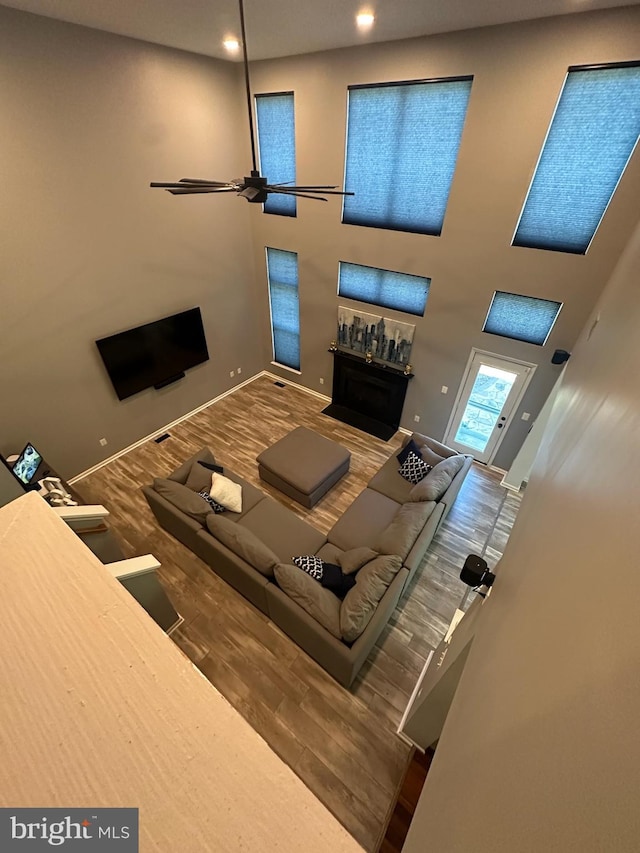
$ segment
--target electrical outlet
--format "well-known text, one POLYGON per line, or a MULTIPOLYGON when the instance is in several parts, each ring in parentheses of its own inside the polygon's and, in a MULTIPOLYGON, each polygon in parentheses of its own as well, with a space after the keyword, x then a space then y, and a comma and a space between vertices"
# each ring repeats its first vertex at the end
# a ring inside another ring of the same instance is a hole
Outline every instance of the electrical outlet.
POLYGON ((448 392, 448 386, 444 385, 441 388, 441 393, 443 394, 447 394, 448 392))
POLYGON ((320 385, 324 385, 324 378, 321 377, 319 380, 320 385))
POLYGON ((526 412, 524 412, 521 417, 522 420, 525 421, 529 421, 530 417, 530 413, 526 412))
POLYGON ((235 374, 236 373, 232 370, 229 375, 230 375, 230 378, 234 378, 235 374))
POLYGON ((420 420, 420 416, 416 414, 415 416, 414 414, 414 422, 418 423, 420 420))
POLYGON ((242 369, 243 368, 239 367, 236 372, 238 374, 236 375, 241 375, 242 371, 242 369))
POLYGON ((106 438, 102 438, 99 440, 99 444, 104 447, 105 446, 109 443, 108 442, 106 438))

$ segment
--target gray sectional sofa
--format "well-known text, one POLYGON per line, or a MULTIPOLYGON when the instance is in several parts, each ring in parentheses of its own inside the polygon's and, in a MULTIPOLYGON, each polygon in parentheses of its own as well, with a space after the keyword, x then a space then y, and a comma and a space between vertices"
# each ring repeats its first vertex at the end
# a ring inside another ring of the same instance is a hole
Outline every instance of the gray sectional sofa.
POLYGON ((242 512, 214 514, 205 500, 198 493, 212 473, 199 462, 216 463, 212 452, 205 447, 168 477, 142 489, 158 523, 205 561, 220 576, 268 616, 303 649, 344 686, 351 685, 420 564, 431 541, 450 508, 471 466, 472 457, 464 456, 417 432, 410 437, 419 447, 426 462, 437 465, 422 483, 412 487, 398 472, 399 463, 394 452, 326 536, 271 497, 225 468, 224 475, 242 486, 242 512), (355 573, 356 584, 342 600, 291 563, 293 555, 316 555, 329 563, 340 565, 344 573, 355 573))

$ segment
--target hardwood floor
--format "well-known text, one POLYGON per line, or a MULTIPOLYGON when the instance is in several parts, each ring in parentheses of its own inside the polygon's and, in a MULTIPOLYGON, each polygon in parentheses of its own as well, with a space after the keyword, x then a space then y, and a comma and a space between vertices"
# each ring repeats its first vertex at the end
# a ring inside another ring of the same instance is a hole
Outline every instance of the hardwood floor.
POLYGON ((149 441, 75 484, 87 501, 105 504, 111 512, 110 522, 127 555, 153 553, 162 564, 158 575, 185 622, 172 637, 187 655, 368 851, 377 850, 406 770, 410 749, 394 732, 429 651, 439 643, 466 589, 457 577, 467 554, 485 552, 491 568, 499 558, 519 504, 519 497, 499 487, 499 474, 474 464, 453 507, 411 585, 351 689, 346 691, 259 611, 214 574, 201 560, 157 525, 139 487, 171 472, 187 457, 207 444, 220 462, 257 486, 326 533, 401 441, 401 433, 386 443, 321 414, 326 402, 294 386, 277 387, 269 377, 261 377, 170 430, 172 437, 159 444, 149 441), (258 479, 256 455, 298 425, 305 425, 351 449, 351 471, 310 511, 258 479))

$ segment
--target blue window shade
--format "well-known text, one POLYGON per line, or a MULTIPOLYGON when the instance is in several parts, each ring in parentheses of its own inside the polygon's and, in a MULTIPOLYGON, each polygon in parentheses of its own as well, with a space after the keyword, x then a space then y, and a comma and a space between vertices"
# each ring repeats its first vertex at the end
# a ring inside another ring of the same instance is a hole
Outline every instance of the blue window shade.
POLYGON ((544 345, 562 307, 563 303, 504 292, 496 290, 483 328, 484 332, 514 339, 538 345, 544 345))
POLYGON ((424 314, 431 279, 423 277, 343 262, 340 261, 338 295, 352 299, 421 316, 424 314))
POLYGON ((586 252, 612 197, 640 135, 640 64, 614 67, 570 69, 544 144, 513 240, 513 245, 582 254, 586 252))
POLYGON ((298 257, 296 253, 267 247, 267 268, 270 299, 274 362, 298 370, 300 369, 300 334, 298 284, 298 257))
POLYGON ((434 235, 441 233, 472 84, 472 78, 417 82, 349 88, 345 189, 356 194, 344 198, 343 223, 434 235))
MULTIPOLYGON (((260 170, 263 177, 267 177, 270 184, 283 183, 296 183, 294 95, 290 92, 256 96, 256 106, 260 170)), ((264 205, 264 212, 295 217, 297 210, 295 197, 270 193, 264 205)))

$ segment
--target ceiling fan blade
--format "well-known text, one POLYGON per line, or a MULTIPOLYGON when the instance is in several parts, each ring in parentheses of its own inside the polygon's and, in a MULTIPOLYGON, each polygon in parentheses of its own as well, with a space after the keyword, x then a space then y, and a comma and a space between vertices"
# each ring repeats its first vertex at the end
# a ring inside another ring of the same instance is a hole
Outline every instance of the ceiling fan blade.
POLYGON ((210 187, 202 186, 198 187, 194 186, 184 187, 178 187, 174 186, 165 188, 170 193, 174 195, 183 195, 207 193, 217 193, 236 192, 236 189, 232 187, 210 187))
POLYGON ((297 186, 278 188, 277 185, 267 185, 267 191, 280 192, 297 192, 301 190, 307 192, 315 193, 316 192, 322 195, 328 195, 328 194, 344 196, 351 196, 355 193, 350 192, 312 187, 297 186))
POLYGON ((271 187, 267 188, 267 192, 283 194, 290 196, 302 197, 314 200, 327 201, 327 199, 319 195, 309 195, 304 193, 296 192, 296 188, 286 189, 275 189, 271 187))
POLYGON ((268 184, 270 186, 287 189, 302 190, 336 190, 338 185, 309 185, 311 186, 292 185, 294 182, 288 182, 284 183, 268 184))
POLYGON ((182 178, 178 183, 184 183, 222 187, 226 187, 230 186, 235 182, 225 181, 227 182, 212 181, 204 179, 182 178))

